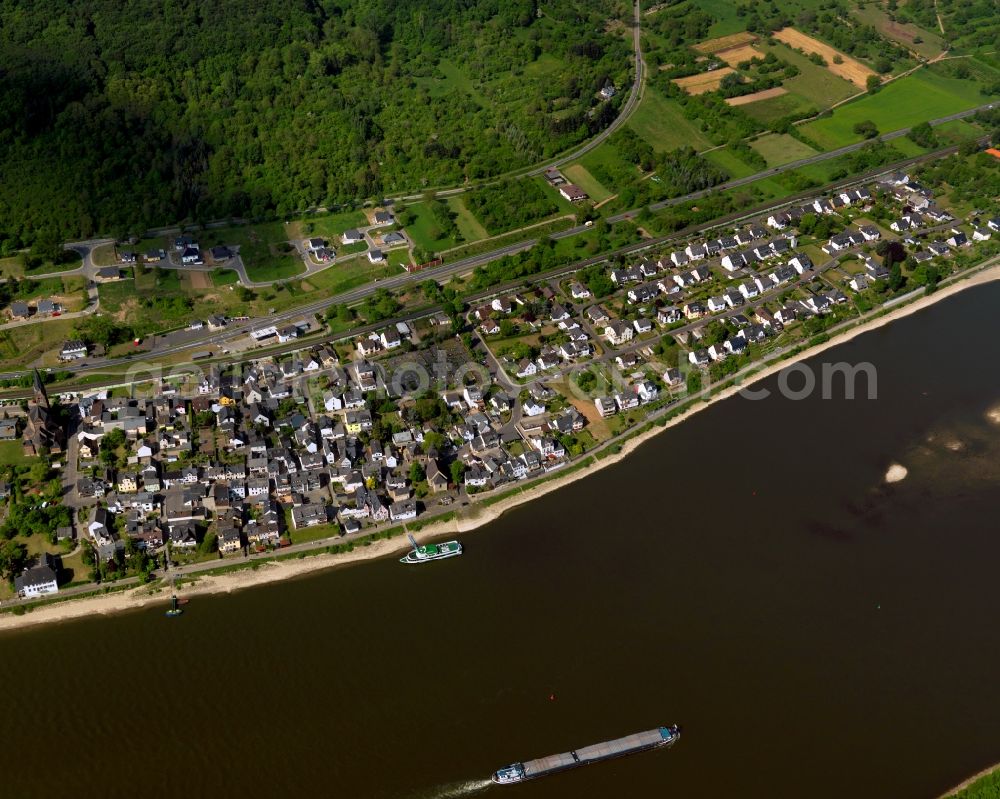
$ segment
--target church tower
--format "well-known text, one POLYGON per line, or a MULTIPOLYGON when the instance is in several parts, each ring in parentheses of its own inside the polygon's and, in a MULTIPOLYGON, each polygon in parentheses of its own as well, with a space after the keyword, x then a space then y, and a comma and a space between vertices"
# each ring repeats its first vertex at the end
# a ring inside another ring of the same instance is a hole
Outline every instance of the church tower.
POLYGON ((33 384, 34 400, 35 404, 50 410, 50 405, 44 383, 37 368, 33 369, 33 384))

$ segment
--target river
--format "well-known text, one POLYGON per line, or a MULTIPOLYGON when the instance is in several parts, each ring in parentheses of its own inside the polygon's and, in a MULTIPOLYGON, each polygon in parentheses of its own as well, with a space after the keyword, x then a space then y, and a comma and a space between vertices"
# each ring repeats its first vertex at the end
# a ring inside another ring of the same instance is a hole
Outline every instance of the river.
POLYGON ((621 463, 548 495, 465 537, 465 557, 406 569, 391 559, 352 566, 284 584, 193 600, 182 619, 166 620, 162 608, 0 635, 0 681, 7 699, 0 762, 4 797, 141 797, 318 796, 415 799, 507 794, 525 797, 772 797, 928 799, 1000 757, 999 618, 1000 414, 989 413, 1000 403, 1000 284, 966 292, 823 354, 822 361, 871 361, 878 369, 878 399, 726 400, 657 437, 621 463), (676 721, 685 731, 678 745, 502 789, 483 782, 498 767, 676 721), (909 468, 908 478, 888 487, 882 477, 896 460, 909 468))

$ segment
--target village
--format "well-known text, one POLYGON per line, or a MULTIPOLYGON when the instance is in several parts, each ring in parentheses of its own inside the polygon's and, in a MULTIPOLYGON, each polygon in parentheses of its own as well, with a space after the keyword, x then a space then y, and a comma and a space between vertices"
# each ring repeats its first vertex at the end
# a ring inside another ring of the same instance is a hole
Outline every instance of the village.
MULTIPOLYGON (((809 344, 837 323, 848 322, 900 295, 905 270, 912 288, 923 289, 997 251, 1000 218, 977 209, 959 218, 908 173, 889 174, 774 211, 638 260, 600 264, 501 293, 463 310, 461 334, 440 310, 410 321, 390 321, 374 332, 308 344, 293 353, 255 358, 233 365, 208 364, 144 385, 63 394, 51 402, 38 372, 24 416, 12 409, 0 429, 0 439, 21 442, 26 456, 46 458, 55 466, 73 522, 56 536, 83 553, 90 574, 72 574, 72 583, 106 580, 202 561, 234 558, 314 541, 353 539, 441 515, 566 467, 743 368, 809 344)), ((16 593, 29 599, 56 592, 65 576, 56 552, 41 552, 15 579, 16 593)), ((289 343, 310 332, 312 321, 248 330, 249 344, 272 338, 289 343)), ((79 357, 81 342, 66 341, 65 358, 79 357)), ((17 493, 22 503, 38 502, 27 484, 17 493)), ((230 320, 220 316, 205 323, 223 329, 230 320)))

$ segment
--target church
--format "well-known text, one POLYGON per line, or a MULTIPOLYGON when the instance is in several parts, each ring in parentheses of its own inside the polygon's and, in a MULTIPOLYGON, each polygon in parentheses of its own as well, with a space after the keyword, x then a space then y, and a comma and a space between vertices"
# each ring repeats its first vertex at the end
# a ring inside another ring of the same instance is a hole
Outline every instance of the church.
POLYGON ((45 387, 37 368, 33 374, 33 397, 28 406, 27 419, 23 434, 23 453, 28 456, 36 456, 45 453, 61 453, 65 444, 65 435, 50 404, 45 387))

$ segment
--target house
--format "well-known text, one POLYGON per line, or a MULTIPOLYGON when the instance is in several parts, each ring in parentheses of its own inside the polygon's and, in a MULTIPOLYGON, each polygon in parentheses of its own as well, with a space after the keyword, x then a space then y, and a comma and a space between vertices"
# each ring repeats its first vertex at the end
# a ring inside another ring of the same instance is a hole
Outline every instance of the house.
POLYGON ((36 309, 37 315, 46 316, 50 315, 61 309, 60 307, 50 299, 42 299, 37 302, 36 309))
POLYGON ((385 247, 393 247, 404 244, 407 242, 405 236, 398 232, 393 231, 385 233, 382 237, 382 242, 385 247))
POLYGON ((218 262, 225 261, 232 257, 232 252, 227 246, 223 245, 212 246, 210 251, 213 261, 218 262))
POLYGON ((592 296, 590 291, 584 284, 577 282, 572 282, 570 289, 571 296, 576 300, 581 300, 589 298, 592 296))
POLYGON ((610 317, 608 313, 600 305, 596 305, 589 308, 585 311, 587 317, 592 324, 598 325, 607 321, 610 317))
POLYGON ((344 232, 341 237, 343 244, 348 245, 356 244, 364 241, 364 235, 359 231, 355 229, 349 229, 344 232))
POLYGON ((595 399, 595 407, 601 417, 604 418, 613 415, 617 413, 617 406, 613 398, 609 397, 600 397, 595 399))
POLYGON ((559 193, 569 202, 578 202, 588 199, 587 193, 580 187, 574 184, 567 183, 558 188, 559 193))
POLYGON ((643 318, 634 320, 633 325, 637 334, 642 334, 650 332, 653 328, 653 324, 651 320, 643 318))
POLYGON ((449 479, 440 468, 436 460, 430 458, 427 464, 426 473, 426 477, 429 489, 434 493, 447 490, 449 479))
POLYGON ((717 297, 710 297, 707 302, 707 306, 710 312, 714 313, 725 310, 728 307, 724 297, 719 296, 717 297))
POLYGON ((376 210, 372 216, 373 224, 377 226, 384 226, 393 224, 395 221, 393 214, 384 210, 376 210))
POLYGON ((15 588, 19 597, 37 597, 58 592, 58 587, 55 557, 48 553, 42 553, 37 564, 25 570, 15 578, 15 588))
POLYGON ((311 238, 307 240, 307 247, 309 251, 315 253, 325 248, 326 244, 325 240, 321 238, 311 238))
POLYGON ((190 265, 199 265, 203 263, 201 252, 197 247, 188 247, 181 253, 181 260, 183 264, 190 265))
POLYGON ((293 528, 297 530, 303 528, 316 526, 327 523, 328 519, 326 506, 320 503, 306 503, 292 508, 291 517, 293 528))
POLYGON ((31 311, 27 303, 20 301, 15 301, 10 304, 9 309, 12 318, 17 319, 27 319, 30 315, 31 311))
POLYGON ((17 439, 17 424, 15 419, 2 419, 0 422, 0 441, 12 441, 17 439))
POLYGON ((81 359, 86 357, 88 352, 87 347, 81 340, 69 340, 64 343, 60 351, 60 360, 69 361, 81 359))
POLYGON ((977 242, 991 239, 992 235, 992 231, 986 227, 974 226, 973 230, 972 239, 977 242))
POLYGON ((117 267, 104 267, 97 270, 94 277, 95 281, 100 282, 105 282, 116 281, 122 279, 122 271, 117 267))
POLYGON ((530 359, 524 359, 517 364, 516 376, 519 378, 524 378, 537 374, 538 368, 534 361, 530 359))
POLYGON ((990 218, 987 223, 987 227, 991 230, 995 232, 1000 232, 1000 217, 990 218))
POLYGON ((381 249, 373 248, 368 251, 368 258, 371 263, 379 263, 384 262, 385 258, 384 254, 381 249))
POLYGON ((710 359, 709 352, 705 349, 690 351, 688 356, 690 364, 697 366, 704 366, 708 364, 710 359))
POLYGON ((795 269, 795 270, 800 276, 806 271, 813 269, 814 265, 809 256, 804 253, 797 253, 788 261, 788 265, 795 269))
POLYGON ((416 518, 417 514, 416 502, 411 499, 407 499, 395 502, 390 507, 389 512, 389 516, 392 521, 404 521, 416 518))
POLYGON ((619 346, 632 340, 633 336, 633 327, 627 323, 622 321, 616 321, 604 327, 604 336, 612 346, 619 346))
POLYGON ((966 234, 962 231, 954 228, 952 228, 950 236, 945 241, 949 246, 955 248, 967 246, 970 244, 966 234))
POLYGON ((859 274, 852 277, 848 282, 849 287, 856 292, 861 292, 866 290, 869 286, 869 279, 863 274, 859 274))

